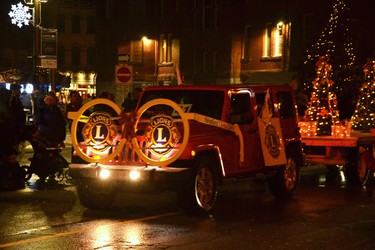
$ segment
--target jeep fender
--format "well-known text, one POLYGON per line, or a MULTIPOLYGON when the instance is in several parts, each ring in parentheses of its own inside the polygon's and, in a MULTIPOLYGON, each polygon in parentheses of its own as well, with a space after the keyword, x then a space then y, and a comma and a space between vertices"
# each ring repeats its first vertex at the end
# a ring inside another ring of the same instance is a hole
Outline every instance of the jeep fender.
POLYGON ((292 142, 288 144, 286 144, 285 152, 294 152, 295 154, 298 158, 296 159, 297 161, 298 166, 300 167, 304 166, 304 158, 302 149, 302 145, 300 141, 294 141, 296 142, 292 142))
POLYGON ((216 170, 218 174, 218 177, 226 177, 224 165, 222 159, 222 155, 219 147, 211 144, 210 145, 206 144, 208 145, 199 145, 196 149, 196 154, 194 158, 195 159, 197 159, 202 156, 208 157, 214 162, 215 162, 216 170))

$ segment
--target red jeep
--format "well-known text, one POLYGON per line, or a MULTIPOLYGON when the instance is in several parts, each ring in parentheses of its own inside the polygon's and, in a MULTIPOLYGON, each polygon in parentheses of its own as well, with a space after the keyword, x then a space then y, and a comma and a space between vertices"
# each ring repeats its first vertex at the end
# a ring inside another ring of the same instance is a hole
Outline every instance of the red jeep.
POLYGON ((77 191, 82 205, 91 208, 104 208, 111 204, 117 192, 158 192, 168 190, 176 191, 180 205, 188 212, 203 213, 211 211, 214 207, 217 196, 218 188, 227 179, 238 179, 261 176, 268 181, 271 193, 277 197, 291 198, 297 189, 299 178, 299 170, 303 163, 302 146, 296 118, 296 108, 292 89, 287 86, 241 85, 181 85, 165 87, 151 87, 144 89, 134 114, 123 114, 117 105, 106 99, 96 99, 83 106, 78 112, 69 114, 69 118, 73 119, 72 130, 72 140, 75 151, 87 164, 70 164, 70 174, 77 180, 77 191), (77 127, 82 127, 83 141, 78 141, 76 134, 77 127), (95 111, 96 107, 104 105, 108 108, 95 111), (88 110, 95 110, 89 115, 84 115, 88 110))

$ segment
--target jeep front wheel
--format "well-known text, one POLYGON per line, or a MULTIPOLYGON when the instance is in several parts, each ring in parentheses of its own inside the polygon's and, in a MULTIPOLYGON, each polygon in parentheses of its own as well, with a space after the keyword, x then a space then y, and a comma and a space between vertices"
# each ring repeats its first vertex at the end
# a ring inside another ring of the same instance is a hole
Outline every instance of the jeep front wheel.
POLYGON ((194 172, 187 186, 182 189, 178 194, 178 201, 181 207, 189 213, 196 214, 205 214, 209 212, 213 209, 216 202, 217 194, 217 178, 216 174, 214 170, 214 164, 210 159, 206 158, 197 159, 197 167, 194 172))
POLYGON ((291 153, 287 153, 287 161, 275 175, 267 179, 269 186, 271 194, 278 198, 292 198, 298 186, 300 176, 299 169, 300 165, 299 162, 298 157, 291 153))
POLYGON ((103 209, 107 208, 112 204, 114 200, 116 195, 113 183, 109 182, 94 180, 88 180, 80 180, 77 186, 77 191, 78 197, 82 205, 88 208, 95 209, 103 209))

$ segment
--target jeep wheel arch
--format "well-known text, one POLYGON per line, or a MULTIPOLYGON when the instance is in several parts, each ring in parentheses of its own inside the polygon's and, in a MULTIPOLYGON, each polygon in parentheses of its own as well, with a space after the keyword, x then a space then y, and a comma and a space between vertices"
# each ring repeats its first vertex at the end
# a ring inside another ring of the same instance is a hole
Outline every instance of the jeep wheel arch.
POLYGON ((179 205, 187 212, 193 214, 204 214, 208 213, 212 211, 216 203, 218 188, 218 180, 217 175, 215 169, 215 164, 211 158, 207 157, 199 157, 195 159, 195 166, 191 176, 186 186, 181 189, 177 194, 179 205))
POLYGON ((267 183, 268 181, 270 191, 272 195, 278 198, 292 198, 297 190, 300 178, 300 169, 302 161, 301 157, 293 147, 289 147, 286 152, 287 161, 285 165, 281 166, 280 170, 272 176, 267 178, 267 183))

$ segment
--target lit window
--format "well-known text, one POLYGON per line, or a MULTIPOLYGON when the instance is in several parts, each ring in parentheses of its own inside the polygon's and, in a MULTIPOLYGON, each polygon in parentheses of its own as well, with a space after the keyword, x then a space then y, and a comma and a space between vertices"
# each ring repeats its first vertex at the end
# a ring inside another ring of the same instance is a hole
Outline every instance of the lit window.
POLYGON ((160 49, 160 63, 165 63, 172 62, 172 34, 168 34, 167 36, 165 35, 161 35, 159 45, 160 43, 159 51, 160 49))
POLYGON ((283 53, 283 48, 284 38, 283 34, 284 30, 284 25, 281 21, 275 25, 271 24, 267 24, 266 27, 264 34, 263 47, 263 57, 267 58, 274 57, 281 57, 283 53))

